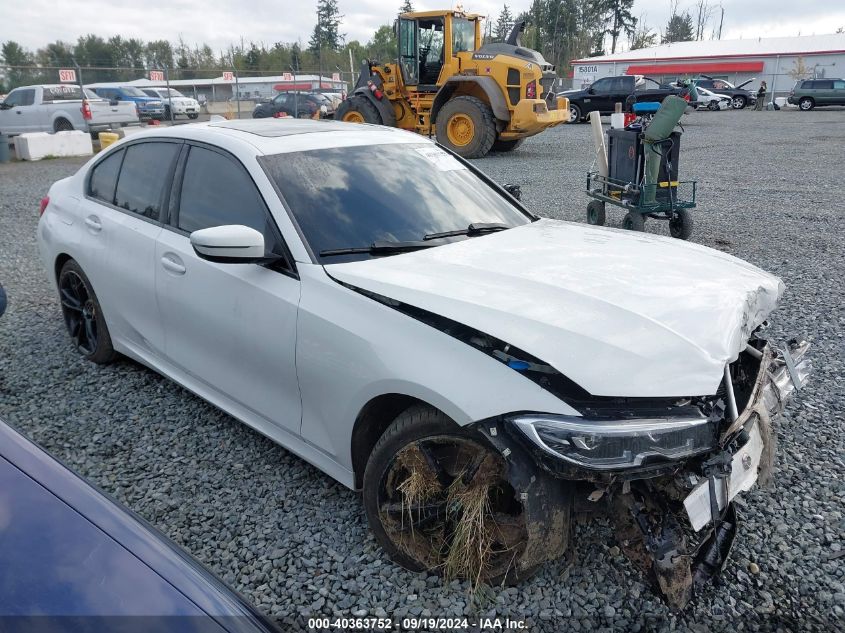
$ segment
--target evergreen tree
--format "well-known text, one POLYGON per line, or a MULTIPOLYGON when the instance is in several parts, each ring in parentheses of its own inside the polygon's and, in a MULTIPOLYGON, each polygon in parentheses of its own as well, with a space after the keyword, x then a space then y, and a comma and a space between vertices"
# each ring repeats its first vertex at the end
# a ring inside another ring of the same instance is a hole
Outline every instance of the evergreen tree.
POLYGON ((603 0, 604 10, 606 13, 607 27, 606 32, 611 38, 611 53, 615 53, 618 41, 623 32, 630 37, 636 28, 637 19, 632 14, 633 4, 634 0, 603 0))
POLYGON ((668 21, 661 43, 681 42, 694 40, 694 30, 692 18, 687 11, 682 14, 673 14, 668 21))
POLYGON ((504 4, 496 23, 495 30, 495 41, 500 42, 504 42, 508 35, 513 25, 514 21, 513 17, 507 4, 504 4))
POLYGON ((400 13, 405 13, 414 12, 413 3, 409 0, 405 0, 400 7, 400 13))
POLYGON ((11 90, 11 89, 21 85, 25 85, 32 82, 32 78, 36 76, 35 61, 32 54, 24 49, 16 41, 6 41, 0 49, 0 59, 6 66, 31 67, 34 69, 24 68, 18 68, 6 69, 6 74, 5 89, 11 90))
POLYGON ((338 31, 342 17, 339 12, 337 0, 317 0, 317 21, 309 43, 309 50, 318 55, 322 49, 336 51, 341 47, 344 36, 338 31))

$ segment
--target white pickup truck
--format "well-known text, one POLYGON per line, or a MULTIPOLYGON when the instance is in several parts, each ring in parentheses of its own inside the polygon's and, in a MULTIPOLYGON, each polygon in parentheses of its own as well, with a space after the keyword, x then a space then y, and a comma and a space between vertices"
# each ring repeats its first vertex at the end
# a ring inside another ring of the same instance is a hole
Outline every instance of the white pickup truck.
POLYGON ((85 89, 84 96, 79 86, 63 84, 20 86, 11 91, 0 104, 0 134, 11 136, 27 132, 53 132, 73 130, 95 132, 140 122, 133 102, 110 102, 85 89))

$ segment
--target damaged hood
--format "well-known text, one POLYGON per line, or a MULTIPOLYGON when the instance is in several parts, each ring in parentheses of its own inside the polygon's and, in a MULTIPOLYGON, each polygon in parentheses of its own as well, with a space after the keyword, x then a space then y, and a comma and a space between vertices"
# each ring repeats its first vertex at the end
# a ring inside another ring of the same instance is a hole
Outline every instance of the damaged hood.
POLYGON ((780 279, 725 253, 672 238, 545 219, 516 228, 408 254, 326 266, 327 272, 337 280, 443 316, 486 333, 537 356, 595 396, 662 397, 709 395, 716 393, 726 363, 736 359, 751 333, 774 308, 784 289, 780 279))

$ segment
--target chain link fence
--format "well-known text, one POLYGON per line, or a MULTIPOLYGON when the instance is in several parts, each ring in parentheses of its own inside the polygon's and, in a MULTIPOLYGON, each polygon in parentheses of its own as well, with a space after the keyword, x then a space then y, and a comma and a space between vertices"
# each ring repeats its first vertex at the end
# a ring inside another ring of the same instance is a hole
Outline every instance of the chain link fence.
POLYGON ((168 88, 198 100, 204 111, 210 114, 227 114, 231 116, 247 116, 256 104, 267 101, 282 92, 290 91, 334 93, 345 96, 357 79, 357 74, 339 69, 331 70, 282 68, 278 69, 248 70, 220 67, 196 68, 144 68, 73 66, 18 66, 0 65, 0 77, 7 91, 19 86, 28 85, 70 83, 85 86, 113 83, 136 87, 141 90, 148 88, 168 88))

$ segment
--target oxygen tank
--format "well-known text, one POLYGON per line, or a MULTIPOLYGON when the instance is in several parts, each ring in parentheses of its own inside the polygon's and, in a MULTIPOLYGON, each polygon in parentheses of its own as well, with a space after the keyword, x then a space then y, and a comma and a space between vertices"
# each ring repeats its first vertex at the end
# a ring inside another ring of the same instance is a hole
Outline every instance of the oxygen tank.
POLYGON ((658 177, 662 158, 662 152, 654 143, 665 140, 669 137, 680 120, 688 104, 683 98, 673 95, 668 95, 662 102, 660 107, 644 132, 644 154, 645 158, 644 173, 644 190, 643 194, 645 203, 655 203, 658 177))

